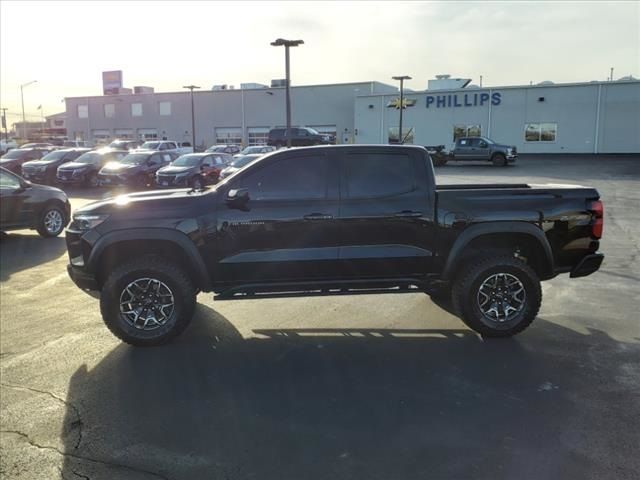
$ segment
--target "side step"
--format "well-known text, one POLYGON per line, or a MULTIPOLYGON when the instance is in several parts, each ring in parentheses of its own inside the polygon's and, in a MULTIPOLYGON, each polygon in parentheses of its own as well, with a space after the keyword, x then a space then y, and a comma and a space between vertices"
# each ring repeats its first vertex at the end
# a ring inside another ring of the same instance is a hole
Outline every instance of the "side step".
POLYGON ((415 279, 377 279, 366 281, 344 281, 340 282, 330 281, 321 281, 309 283, 287 283, 247 284, 234 287, 225 290, 214 296, 214 300, 226 300, 272 298, 281 298, 317 296, 354 295, 392 293, 417 293, 426 291, 422 282, 415 279))

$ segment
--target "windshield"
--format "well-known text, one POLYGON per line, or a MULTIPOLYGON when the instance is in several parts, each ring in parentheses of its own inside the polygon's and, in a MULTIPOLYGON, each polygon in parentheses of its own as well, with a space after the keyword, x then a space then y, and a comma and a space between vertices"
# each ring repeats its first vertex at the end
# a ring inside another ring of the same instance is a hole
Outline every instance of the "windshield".
POLYGON ((125 156, 120 162, 124 164, 141 164, 145 162, 149 157, 149 154, 141 153, 133 153, 125 156))
POLYGON ((159 147, 160 143, 161 142, 146 142, 142 144, 141 148, 144 149, 156 149, 159 147))
POLYGON ((25 152, 24 150, 17 150, 15 149, 10 151, 2 157, 2 160, 16 159, 21 157, 25 152))
POLYGON ((248 147, 247 147, 240 153, 244 155, 247 154, 259 153, 262 152, 262 151, 264 147, 262 146, 250 146, 248 147))
POLYGON ((44 161, 54 161, 58 160, 62 158, 66 155, 67 152, 63 151, 54 151, 44 156, 41 160, 44 161))
POLYGON ((311 133, 316 135, 320 135, 320 133, 316 130, 312 128, 308 127, 306 129, 311 133))
POLYGON ((203 157, 198 155, 185 155, 178 157, 175 161, 170 164, 176 166, 195 166, 199 165, 203 157))
POLYGON ((76 163, 91 164, 95 164, 99 163, 102 159, 102 155, 96 152, 88 152, 83 154, 73 161, 76 163))
POLYGON ((245 166, 258 158, 259 158, 259 156, 251 155, 247 155, 237 158, 232 162, 230 166, 236 168, 241 168, 245 166))

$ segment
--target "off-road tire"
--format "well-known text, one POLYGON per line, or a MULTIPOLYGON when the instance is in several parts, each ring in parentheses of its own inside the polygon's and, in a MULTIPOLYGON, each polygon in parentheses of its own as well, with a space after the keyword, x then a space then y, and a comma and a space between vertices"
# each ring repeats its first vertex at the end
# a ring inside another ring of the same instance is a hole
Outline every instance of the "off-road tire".
POLYGON ((104 283, 100 298, 100 307, 103 320, 110 331, 123 342, 136 346, 155 346, 168 343, 184 331, 191 321, 194 312, 196 301, 196 289, 183 268, 156 255, 147 255, 124 263, 116 267, 109 275, 104 283), (154 330, 141 330, 136 328, 128 322, 120 311, 120 302, 121 294, 128 284, 140 278, 153 278, 159 280, 168 286, 174 297, 174 309, 166 323, 154 330))
POLYGON ((535 318, 541 305, 542 295, 540 281, 535 271, 529 265, 514 257, 505 255, 493 257, 477 257, 473 259, 460 271, 455 280, 452 291, 453 306, 459 317, 473 330, 486 337, 509 337, 521 332, 527 328, 535 318), (505 273, 515 276, 524 286, 526 297, 523 308, 512 320, 499 323, 486 318, 480 309, 477 299, 478 291, 484 280, 496 273, 505 273))
POLYGON ((493 155, 492 160, 493 165, 497 167, 501 167, 506 166, 507 162, 506 161, 506 157, 501 153, 497 153, 493 155))
POLYGON ((39 235, 46 238, 51 238, 56 237, 62 233, 68 221, 63 208, 57 203, 51 203, 46 205, 40 214, 36 228, 39 235), (61 220, 61 224, 59 228, 54 231, 48 230, 45 224, 45 220, 48 214, 53 211, 57 211, 60 216, 61 220))

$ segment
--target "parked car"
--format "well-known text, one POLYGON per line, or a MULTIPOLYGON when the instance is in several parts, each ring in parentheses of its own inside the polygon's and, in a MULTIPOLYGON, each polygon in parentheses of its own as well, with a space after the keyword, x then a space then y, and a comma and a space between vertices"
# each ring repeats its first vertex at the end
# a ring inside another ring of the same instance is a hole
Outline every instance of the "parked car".
POLYGON ((112 161, 103 166, 98 175, 98 181, 101 186, 116 186, 118 185, 127 186, 145 187, 154 183, 155 175, 157 170, 167 165, 177 158, 179 154, 169 151, 160 152, 154 151, 135 151, 129 152, 118 161, 112 161))
POLYGON ((89 148, 69 148, 67 149, 55 150, 47 154, 39 160, 33 160, 25 162, 22 166, 22 177, 27 180, 39 183, 52 184, 56 182, 57 169, 62 164, 73 161, 81 155, 89 151, 89 148))
POLYGON ((265 154, 250 154, 246 155, 234 156, 233 162, 223 169, 220 175, 220 179, 228 177, 252 162, 263 156, 265 154))
POLYGON ((180 145, 174 141, 146 141, 138 148, 134 151, 155 151, 175 153, 179 155, 190 153, 193 153, 193 148, 189 142, 184 142, 180 145))
MULTIPOLYGON (((314 145, 327 144, 331 143, 330 136, 321 134, 312 128, 306 127, 299 128, 297 127, 291 127, 291 146, 310 146, 314 145)), ((267 144, 279 148, 287 145, 287 141, 286 128, 276 128, 269 131, 267 144)))
POLYGON ((121 139, 117 139, 109 143, 107 147, 116 150, 133 150, 140 147, 142 144, 142 142, 138 140, 121 139))
POLYGON ((70 218, 70 204, 67 197, 63 191, 52 187, 34 184, 0 167, 0 230, 4 231, 29 228, 36 229, 42 237, 53 237, 58 236, 69 222, 70 218))
POLYGON ((16 141, 12 139, 8 140, 4 140, 0 139, 0 155, 3 155, 9 151, 13 149, 18 148, 18 145, 16 141))
POLYGON ((56 178, 58 182, 66 184, 73 184, 94 187, 98 185, 98 174, 101 168, 106 164, 110 162, 116 162, 124 157, 130 152, 107 149, 87 151, 73 161, 60 165, 57 170, 56 178))
POLYGON ((180 156, 170 164, 159 169, 156 173, 156 184, 161 187, 184 187, 189 186, 197 190, 202 189, 205 185, 217 183, 220 177, 221 171, 231 162, 232 158, 229 154, 219 153, 193 153, 180 156))
POLYGON ((246 155, 255 154, 263 154, 271 152, 276 150, 275 146, 263 145, 255 145, 247 147, 239 153, 234 155, 234 157, 238 157, 246 155))
POLYGON ((65 140, 62 144, 63 149, 64 148, 94 148, 95 146, 92 142, 81 140, 65 140))
POLYGON ((217 145, 214 145, 208 148, 207 148, 205 152, 210 153, 219 153, 236 154, 240 152, 240 148, 238 145, 228 144, 221 144, 217 145))
POLYGON ((21 149, 33 149, 33 148, 51 151, 59 148, 60 147, 51 143, 44 143, 40 142, 42 143, 27 143, 20 146, 21 149))
POLYGON ((419 146, 353 145, 289 149, 269 154, 196 196, 190 190, 131 194, 119 200, 103 200, 77 209, 66 236, 70 277, 80 288, 100 291, 100 308, 105 324, 119 339, 138 346, 163 344, 180 334, 190 322, 199 292, 214 292, 224 300, 263 295, 298 296, 308 294, 427 292, 445 301, 450 298, 458 315, 471 328, 486 337, 510 337, 528 328, 541 306, 541 282, 567 272, 572 277, 588 276, 598 270, 605 256, 598 252, 603 226, 603 205, 595 188, 582 186, 510 184, 470 185, 436 185, 434 171, 427 150, 419 146))
POLYGON ((457 139, 453 148, 448 155, 438 155, 436 161, 437 166, 444 165, 448 160, 463 161, 469 160, 472 161, 490 161, 496 166, 505 166, 509 163, 514 163, 518 158, 516 146, 511 146, 499 144, 486 137, 463 137, 457 139))
POLYGON ((24 163, 32 160, 36 160, 41 158, 50 151, 38 148, 18 148, 16 149, 12 149, 0 158, 0 166, 18 175, 21 173, 21 168, 24 163))

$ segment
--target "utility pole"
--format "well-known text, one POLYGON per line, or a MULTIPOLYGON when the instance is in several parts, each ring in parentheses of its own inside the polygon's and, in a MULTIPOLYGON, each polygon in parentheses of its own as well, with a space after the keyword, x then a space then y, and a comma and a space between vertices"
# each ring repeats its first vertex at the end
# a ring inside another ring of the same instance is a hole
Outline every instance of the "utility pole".
POLYGON ((21 96, 22 112, 22 122, 23 130, 22 139, 25 139, 26 135, 26 120, 24 106, 24 102, 23 91, 24 87, 25 87, 37 82, 37 80, 33 80, 33 81, 20 85, 21 96))
POLYGON ((6 112, 7 108, 1 108, 2 112, 2 116, 1 123, 3 129, 4 127, 5 133, 5 141, 8 142, 8 135, 6 117, 6 112))
POLYGON ((403 88, 404 80, 410 80, 412 77, 404 75, 405 76, 393 76, 392 79, 400 81, 400 102, 399 107, 400 111, 399 124, 399 143, 402 144, 404 143, 404 139, 402 134, 404 101, 403 94, 403 88))
POLYGON ((289 48, 304 44, 304 40, 287 40, 280 38, 271 43, 272 46, 285 46, 285 59, 286 81, 286 127, 287 147, 291 148, 291 112, 290 89, 290 65, 289 48))
POLYGON ((194 100, 193 89, 200 89, 200 87, 193 85, 183 86, 183 88, 190 90, 191 104, 191 108, 192 130, 192 148, 195 153, 196 145, 195 122, 194 105, 194 100))

